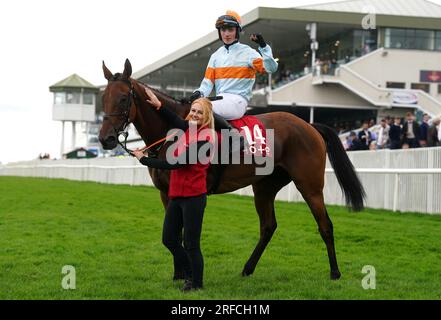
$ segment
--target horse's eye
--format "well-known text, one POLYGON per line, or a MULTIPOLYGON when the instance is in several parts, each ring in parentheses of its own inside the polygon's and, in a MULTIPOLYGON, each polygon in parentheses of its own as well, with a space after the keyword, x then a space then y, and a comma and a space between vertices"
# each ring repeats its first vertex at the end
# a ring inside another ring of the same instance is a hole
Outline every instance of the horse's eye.
POLYGON ((123 96, 120 101, 120 105, 121 107, 125 107, 127 103, 127 97, 125 96, 123 96))

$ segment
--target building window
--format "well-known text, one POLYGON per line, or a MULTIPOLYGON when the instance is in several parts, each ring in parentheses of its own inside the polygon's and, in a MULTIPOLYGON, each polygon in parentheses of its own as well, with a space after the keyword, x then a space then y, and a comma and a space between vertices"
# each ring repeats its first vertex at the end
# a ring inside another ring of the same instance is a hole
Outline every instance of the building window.
POLYGON ((387 88, 401 89, 405 89, 405 83, 399 82, 387 82, 386 85, 387 88))
POLYGON ((422 90, 426 92, 426 93, 430 93, 430 84, 420 83, 412 83, 411 85, 411 89, 418 90, 422 90))
POLYGON ((435 41, 435 31, 432 30, 408 29, 386 28, 385 35, 385 48, 407 49, 434 50, 436 46, 435 41))
POLYGON ((83 104, 93 105, 94 103, 93 93, 84 93, 83 96, 83 104))
POLYGON ((79 104, 80 102, 80 93, 78 92, 67 92, 66 95, 66 100, 67 104, 79 104))
POLYGON ((436 33, 435 46, 435 50, 441 51, 441 31, 437 31, 436 33))
POLYGON ((54 104, 58 105, 63 104, 67 103, 66 102, 65 97, 66 97, 65 92, 55 92, 54 97, 54 104))
POLYGON ((438 94, 441 94, 441 84, 439 84, 438 87, 438 94))
POLYGON ((362 56, 371 52, 377 49, 377 30, 354 30, 353 39, 354 55, 358 57, 358 56, 362 56))

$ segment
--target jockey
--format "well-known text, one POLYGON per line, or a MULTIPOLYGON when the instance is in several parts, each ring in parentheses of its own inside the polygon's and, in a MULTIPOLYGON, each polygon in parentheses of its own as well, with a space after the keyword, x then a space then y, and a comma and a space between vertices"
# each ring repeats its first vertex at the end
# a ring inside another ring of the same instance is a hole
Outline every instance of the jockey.
POLYGON ((255 82, 255 76, 256 72, 263 73, 274 73, 277 69, 278 65, 273 57, 271 47, 264 40, 261 34, 255 34, 251 35, 250 39, 259 45, 258 52, 249 46, 239 42, 240 33, 242 29, 240 16, 235 11, 227 11, 226 15, 220 16, 217 20, 215 26, 218 31, 219 39, 225 44, 211 55, 205 74, 205 76, 199 88, 190 96, 189 100, 193 101, 201 97, 208 97, 211 93, 214 86, 218 97, 222 95, 223 99, 212 102, 216 128, 221 129, 232 128, 225 120, 233 120, 241 118, 245 114, 250 99, 252 95, 252 89, 255 82))

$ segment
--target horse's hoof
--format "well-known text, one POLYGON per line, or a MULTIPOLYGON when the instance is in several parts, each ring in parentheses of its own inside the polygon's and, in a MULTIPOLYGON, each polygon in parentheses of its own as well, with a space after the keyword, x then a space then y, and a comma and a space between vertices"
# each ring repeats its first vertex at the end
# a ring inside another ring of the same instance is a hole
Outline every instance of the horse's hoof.
POLYGON ((338 271, 334 271, 336 272, 331 272, 330 276, 331 280, 339 280, 341 277, 341 273, 338 271))
POLYGON ((242 274, 243 277, 247 277, 252 275, 254 271, 255 270, 248 270, 245 268, 244 268, 241 274, 242 274))

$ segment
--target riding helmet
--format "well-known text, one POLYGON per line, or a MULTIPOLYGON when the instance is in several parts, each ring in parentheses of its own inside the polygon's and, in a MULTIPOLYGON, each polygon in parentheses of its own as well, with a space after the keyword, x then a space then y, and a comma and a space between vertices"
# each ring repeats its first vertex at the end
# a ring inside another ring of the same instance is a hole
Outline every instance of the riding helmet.
POLYGON ((242 30, 241 22, 241 18, 240 15, 233 11, 228 10, 225 15, 220 16, 217 20, 215 26, 218 31, 219 35, 219 38, 222 42, 222 39, 220 33, 220 29, 224 27, 236 27, 237 32, 236 33, 236 39, 239 40, 239 35, 242 30))

